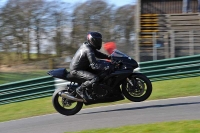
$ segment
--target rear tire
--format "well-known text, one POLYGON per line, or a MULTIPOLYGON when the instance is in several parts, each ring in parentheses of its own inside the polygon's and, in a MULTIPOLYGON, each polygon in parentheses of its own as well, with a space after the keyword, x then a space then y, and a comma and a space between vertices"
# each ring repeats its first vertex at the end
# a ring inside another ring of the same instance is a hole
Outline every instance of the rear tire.
MULTIPOLYGON (((53 105, 57 112, 59 112, 59 113, 67 116, 76 114, 77 113, 82 109, 83 103, 81 102, 77 102, 65 99, 65 98, 60 97, 58 93, 61 91, 55 91, 53 95, 52 100, 53 105), (63 104, 64 101, 68 101, 66 102, 69 103, 69 104, 63 104), (71 106, 70 104, 71 103, 71 106)), ((62 91, 64 91, 63 89, 62 91)))
POLYGON ((127 81, 122 84, 122 91, 125 97, 129 100, 134 102, 138 102, 145 101, 147 99, 148 99, 152 92, 152 85, 150 80, 144 75, 140 73, 133 73, 129 78, 134 85, 135 86, 131 86, 129 82, 127 82, 127 81))

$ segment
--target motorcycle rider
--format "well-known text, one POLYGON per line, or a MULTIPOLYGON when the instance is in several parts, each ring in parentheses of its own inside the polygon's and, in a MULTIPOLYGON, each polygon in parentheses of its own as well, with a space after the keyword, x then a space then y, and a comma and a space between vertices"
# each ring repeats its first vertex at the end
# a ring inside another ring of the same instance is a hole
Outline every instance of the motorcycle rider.
POLYGON ((110 59, 110 56, 109 56, 98 51, 99 50, 101 49, 102 45, 102 37, 101 33, 97 32, 89 32, 87 35, 87 42, 83 43, 77 51, 74 56, 70 64, 70 74, 74 77, 78 78, 82 83, 81 86, 76 89, 77 94, 86 101, 90 98, 84 93, 84 91, 85 89, 92 86, 92 84, 98 82, 98 76, 88 71, 89 69, 96 70, 105 70, 109 69, 109 67, 99 63, 96 59, 96 57, 102 59, 110 59))

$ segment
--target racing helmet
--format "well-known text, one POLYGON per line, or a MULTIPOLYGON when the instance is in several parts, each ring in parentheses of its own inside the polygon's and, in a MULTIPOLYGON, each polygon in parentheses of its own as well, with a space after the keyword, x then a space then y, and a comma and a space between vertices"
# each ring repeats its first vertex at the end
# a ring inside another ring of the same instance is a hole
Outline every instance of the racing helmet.
POLYGON ((87 35, 87 39, 88 43, 94 47, 96 49, 100 50, 102 46, 102 37, 101 33, 97 32, 89 32, 87 35))

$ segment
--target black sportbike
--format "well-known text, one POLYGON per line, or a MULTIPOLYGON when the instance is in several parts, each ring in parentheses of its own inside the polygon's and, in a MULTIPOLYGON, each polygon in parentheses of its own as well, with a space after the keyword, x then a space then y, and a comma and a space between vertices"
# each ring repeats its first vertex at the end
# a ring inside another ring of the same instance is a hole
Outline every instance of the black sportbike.
POLYGON ((135 60, 123 53, 118 50, 114 50, 114 51, 111 55, 111 61, 103 60, 97 60, 107 66, 114 66, 111 72, 110 69, 96 73, 100 79, 98 83, 94 83, 91 88, 87 88, 84 92, 87 97, 88 97, 87 101, 84 100, 77 95, 75 91, 77 87, 81 85, 81 82, 75 78, 64 68, 56 69, 50 71, 47 73, 53 77, 62 79, 67 80, 69 84, 64 88, 60 88, 55 90, 53 94, 52 101, 54 108, 60 113, 64 115, 73 115, 79 112, 82 108, 83 104, 88 105, 99 103, 112 102, 123 100, 125 96, 129 100, 135 102, 140 102, 145 100, 151 95, 152 91, 152 85, 149 79, 144 75, 135 70, 140 66, 135 60))

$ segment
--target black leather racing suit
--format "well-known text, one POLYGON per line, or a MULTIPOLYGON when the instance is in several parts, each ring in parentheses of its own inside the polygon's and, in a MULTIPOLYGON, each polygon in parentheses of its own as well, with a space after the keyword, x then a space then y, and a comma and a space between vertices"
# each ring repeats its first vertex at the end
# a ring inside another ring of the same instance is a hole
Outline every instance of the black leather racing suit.
POLYGON ((81 87, 82 86, 84 88, 91 86, 94 83, 98 81, 98 77, 94 74, 90 72, 87 71, 92 68, 94 70, 104 70, 105 66, 102 65, 97 62, 96 57, 100 59, 109 59, 109 56, 98 51, 91 45, 89 43, 85 42, 77 51, 74 56, 70 64, 70 74, 74 77, 79 78, 82 83, 81 87))

